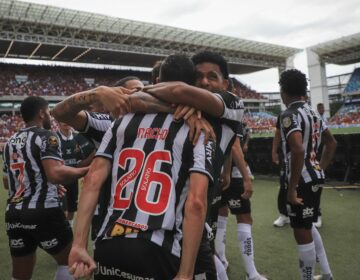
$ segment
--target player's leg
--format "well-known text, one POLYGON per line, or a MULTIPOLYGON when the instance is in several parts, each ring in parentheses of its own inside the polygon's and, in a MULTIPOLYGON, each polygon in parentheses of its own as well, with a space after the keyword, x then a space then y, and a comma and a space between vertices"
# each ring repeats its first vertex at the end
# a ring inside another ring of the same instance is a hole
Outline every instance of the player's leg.
POLYGON ((229 210, 227 204, 226 204, 220 208, 218 212, 217 224, 217 228, 215 242, 215 249, 216 253, 221 261, 224 265, 226 270, 228 266, 228 262, 226 258, 226 252, 225 254, 226 248, 226 233, 227 225, 229 210))
POLYGON ((288 205, 288 212, 293 230, 295 239, 298 246, 299 262, 299 267, 300 275, 301 279, 305 280, 309 279, 313 279, 314 275, 315 268, 316 262, 316 254, 314 240, 313 242, 312 229, 313 225, 312 224, 313 220, 316 215, 315 200, 316 197, 313 190, 311 184, 299 184, 297 189, 298 197, 302 198, 304 205, 288 205))
POLYGON ((35 253, 28 255, 19 257, 15 256, 12 256, 12 279, 15 280, 27 280, 31 279, 36 261, 36 254, 35 253))
POLYGON ((217 280, 228 280, 228 279, 225 267, 224 266, 220 259, 219 260, 218 256, 214 255, 215 267, 216 265, 217 280))
POLYGON ((42 221, 39 225, 37 232, 37 236, 39 243, 39 247, 44 250, 54 258, 57 264, 57 267, 55 275, 54 280, 72 280, 73 278, 69 272, 68 267, 68 258, 72 243, 73 236, 71 227, 66 219, 64 214, 60 208, 49 208, 41 211, 42 221))
POLYGON ((285 172, 282 170, 280 174, 280 187, 277 200, 278 210, 280 214, 278 218, 273 222, 273 225, 277 227, 282 227, 291 222, 287 214, 286 204, 287 202, 287 191, 284 180, 285 180, 283 172, 285 172))
POLYGON ((253 239, 252 236, 252 226, 251 205, 250 200, 243 199, 241 195, 244 191, 242 179, 237 178, 233 178, 229 188, 231 189, 231 197, 228 201, 228 205, 230 210, 233 215, 236 215, 237 223, 237 239, 241 255, 247 275, 248 275, 249 279, 266 279, 261 276, 256 269, 254 261, 253 239))

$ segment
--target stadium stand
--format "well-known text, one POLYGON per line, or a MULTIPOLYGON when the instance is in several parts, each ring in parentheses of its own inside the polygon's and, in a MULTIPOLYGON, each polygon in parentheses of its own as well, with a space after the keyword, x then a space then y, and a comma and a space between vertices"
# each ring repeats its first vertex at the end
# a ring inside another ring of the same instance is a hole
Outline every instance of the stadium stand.
POLYGON ((235 90, 237 95, 244 99, 267 99, 259 93, 254 90, 253 90, 248 86, 242 83, 238 80, 235 78, 231 78, 233 82, 235 90))
POLYGON ((356 92, 360 90, 360 68, 356 68, 358 69, 355 69, 351 76, 351 77, 344 91, 345 93, 349 93, 356 92))
POLYGON ((118 80, 126 76, 137 76, 143 80, 148 81, 150 77, 150 72, 145 72, 126 70, 94 69, 90 68, 80 68, 52 66, 14 65, 10 64, 0 64, 0 96, 8 95, 19 96, 29 95, 48 96, 66 96, 76 92, 83 91, 98 85, 112 85, 118 80))

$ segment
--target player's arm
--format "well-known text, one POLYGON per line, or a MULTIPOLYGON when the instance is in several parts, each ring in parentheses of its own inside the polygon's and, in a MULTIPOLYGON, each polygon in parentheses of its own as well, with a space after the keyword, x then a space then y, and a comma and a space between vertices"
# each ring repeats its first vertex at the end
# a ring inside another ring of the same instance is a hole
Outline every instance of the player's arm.
POLYGON ((81 160, 77 163, 77 167, 85 167, 90 165, 96 153, 95 149, 94 151, 93 151, 85 158, 81 160))
POLYGON ((299 204, 303 204, 302 199, 298 198, 296 189, 298 185, 301 175, 302 170, 304 165, 304 155, 305 153, 303 145, 302 135, 300 131, 294 131, 287 137, 290 149, 291 155, 291 161, 290 166, 291 166, 289 182, 288 189, 287 198, 290 203, 295 205, 299 204))
POLYGON ((58 121, 66 123, 73 127, 76 130, 83 131, 87 123, 87 116, 85 112, 90 106, 101 106, 116 116, 130 112, 130 106, 128 98, 128 94, 132 92, 122 87, 111 88, 105 86, 101 86, 94 89, 73 94, 57 104, 51 111, 52 116, 58 121))
POLYGON ((248 130, 248 134, 247 132, 244 140, 243 148, 243 152, 246 154, 248 150, 248 146, 250 141, 251 136, 250 138, 250 133, 248 130))
POLYGON ((334 137, 329 130, 330 129, 326 129, 322 134, 322 141, 324 144, 323 152, 322 153, 320 163, 320 167, 325 170, 329 165, 334 155, 336 150, 337 142, 334 137))
POLYGON ((56 159, 47 158, 42 160, 42 165, 45 171, 46 177, 48 181, 54 184, 68 184, 84 176, 85 176, 88 171, 88 167, 76 168, 68 166, 65 166, 60 160, 56 159))
POLYGON ((277 164, 278 166, 279 162, 279 156, 277 151, 281 141, 281 138, 280 129, 276 128, 276 129, 272 144, 272 159, 273 163, 277 164))
POLYGON ((8 190, 9 188, 8 173, 8 169, 5 159, 5 155, 6 143, 3 149, 2 157, 3 163, 3 183, 4 189, 8 190))
POLYGON ((234 143, 232 147, 232 157, 233 161, 239 170, 243 177, 244 191, 245 192, 241 195, 244 199, 248 199, 252 196, 253 190, 252 183, 247 167, 240 143, 240 138, 237 136, 234 143))
POLYGON ((183 231, 182 250, 180 266, 178 273, 175 279, 193 279, 194 268, 203 232, 207 208, 207 192, 209 180, 207 176, 199 173, 192 172, 190 175, 190 183, 189 190, 185 206, 183 225, 183 231))
POLYGON ((230 184, 231 180, 232 162, 232 153, 229 153, 224 162, 223 169, 223 170, 220 176, 220 186, 222 190, 224 190, 228 188, 230 184))
POLYGON ((147 86, 143 90, 165 102, 173 104, 184 104, 197 109, 203 112, 205 112, 215 117, 222 117, 225 110, 225 106, 222 100, 212 93, 204 89, 203 89, 188 85, 182 82, 169 82, 165 83, 160 83, 155 85, 147 86))
POLYGON ((101 187, 110 172, 111 166, 111 160, 101 157, 96 157, 91 164, 90 169, 84 180, 84 186, 80 195, 79 204, 77 215, 73 244, 69 256, 69 263, 70 271, 76 279, 79 277, 85 277, 91 275, 96 266, 94 261, 87 252, 87 244, 91 221, 93 215, 96 207, 101 187))
POLYGON ((157 98, 145 92, 135 92, 129 96, 130 108, 130 112, 133 113, 157 113, 161 112, 166 113, 174 113, 175 109, 168 103, 161 101, 157 98))

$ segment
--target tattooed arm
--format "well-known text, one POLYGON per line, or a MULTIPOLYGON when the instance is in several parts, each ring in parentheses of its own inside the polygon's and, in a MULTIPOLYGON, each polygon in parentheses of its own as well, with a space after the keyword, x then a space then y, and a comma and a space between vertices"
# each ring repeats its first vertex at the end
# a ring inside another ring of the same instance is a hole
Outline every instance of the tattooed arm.
POLYGON ((57 121, 67 123, 75 129, 81 131, 84 129, 87 121, 87 117, 85 111, 91 106, 102 106, 109 112, 110 112, 115 116, 122 114, 128 113, 130 110, 129 96, 127 95, 132 92, 122 87, 112 88, 104 86, 101 86, 94 89, 77 93, 68 97, 56 105, 51 112, 53 116, 57 121))

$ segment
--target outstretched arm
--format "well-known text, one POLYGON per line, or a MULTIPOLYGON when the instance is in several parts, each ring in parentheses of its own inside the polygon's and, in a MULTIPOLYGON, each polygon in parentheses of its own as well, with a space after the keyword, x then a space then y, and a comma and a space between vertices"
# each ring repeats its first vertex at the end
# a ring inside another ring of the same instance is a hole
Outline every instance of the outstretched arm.
POLYGON ((324 146, 320 162, 320 167, 325 170, 329 165, 335 153, 336 149, 337 143, 334 137, 329 130, 329 128, 322 133, 322 137, 324 145, 324 146))
POLYGON ((70 272, 74 275, 75 279, 82 277, 87 277, 91 275, 96 266, 94 261, 87 252, 87 244, 89 231, 92 217, 96 207, 101 187, 110 171, 111 166, 111 162, 107 159, 100 157, 96 157, 92 163, 89 171, 84 181, 84 186, 79 199, 79 207, 76 222, 73 245, 69 255, 69 264, 70 272))
POLYGON ((168 82, 149 86, 146 86, 143 90, 147 92, 165 102, 173 104, 185 104, 216 117, 222 117, 225 109, 222 100, 212 93, 204 89, 203 89, 188 85, 182 82, 168 82))
POLYGON ((190 183, 189 190, 185 206, 183 225, 183 233, 182 250, 180 266, 178 273, 175 279, 193 279, 195 263, 199 248, 203 232, 207 208, 207 199, 208 177, 202 174, 194 172, 190 174, 190 183))

